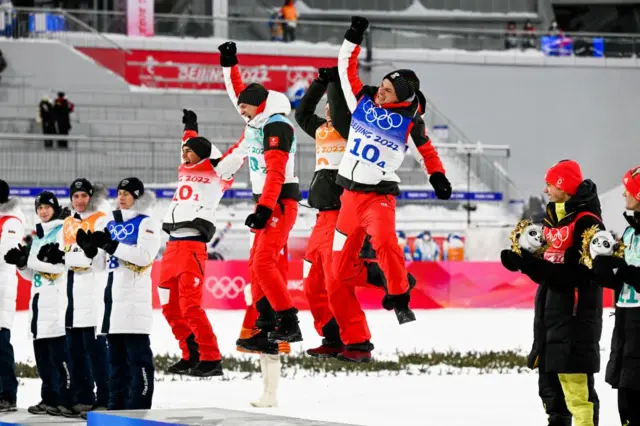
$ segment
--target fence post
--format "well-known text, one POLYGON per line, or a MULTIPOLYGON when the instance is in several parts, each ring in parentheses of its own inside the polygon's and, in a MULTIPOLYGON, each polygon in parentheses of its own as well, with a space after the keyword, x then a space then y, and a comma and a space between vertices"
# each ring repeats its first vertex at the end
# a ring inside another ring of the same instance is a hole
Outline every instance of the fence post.
POLYGON ((471 205, 470 201, 471 185, 471 153, 470 150, 467 154, 467 192, 466 196, 467 200, 467 224, 470 228, 471 220, 471 205))

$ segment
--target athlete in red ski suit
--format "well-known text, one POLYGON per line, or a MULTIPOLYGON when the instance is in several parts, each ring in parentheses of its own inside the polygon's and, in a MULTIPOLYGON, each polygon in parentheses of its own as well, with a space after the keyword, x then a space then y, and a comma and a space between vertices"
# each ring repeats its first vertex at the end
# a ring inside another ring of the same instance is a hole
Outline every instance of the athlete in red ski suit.
POLYGON ((226 87, 230 98, 247 124, 242 139, 228 150, 225 156, 249 157, 250 176, 254 198, 257 202, 255 212, 248 216, 245 224, 250 227, 254 235, 249 264, 251 283, 252 304, 247 313, 243 327, 254 330, 251 343, 242 338, 236 343, 246 350, 260 352, 277 350, 279 342, 296 342, 302 340, 296 309, 287 288, 286 268, 282 264, 281 254, 286 246, 289 234, 296 221, 300 196, 298 180, 294 173, 295 157, 295 138, 293 125, 286 117, 290 111, 290 103, 284 94, 267 90, 259 84, 244 85, 240 74, 235 43, 227 42, 219 46, 226 87), (255 320, 256 314, 254 308, 260 316, 255 320))
POLYGON ((234 174, 242 164, 242 160, 231 157, 225 158, 207 139, 198 136, 197 116, 194 112, 184 110, 183 122, 185 127, 182 143, 182 163, 179 168, 178 187, 163 223, 163 230, 170 235, 161 265, 160 281, 158 290, 162 311, 179 343, 183 358, 170 368, 168 372, 198 376, 222 375, 221 358, 216 336, 202 306, 205 267, 207 258, 206 244, 215 234, 215 211, 226 189, 231 186, 234 174))
POLYGON ((341 84, 347 105, 352 113, 351 125, 347 146, 339 167, 336 183, 344 188, 333 244, 333 272, 339 279, 338 287, 329 289, 330 301, 346 347, 341 354, 342 359, 358 362, 370 360, 372 347, 365 321, 353 322, 355 311, 364 319, 360 304, 347 283, 360 272, 354 267, 365 236, 369 234, 380 265, 386 277, 388 294, 383 299, 384 309, 394 309, 409 314, 409 285, 402 252, 398 244, 395 229, 396 196, 399 192, 400 179, 396 173, 409 149, 430 175, 429 179, 439 200, 451 197, 451 185, 445 176, 442 164, 426 133, 425 125, 420 115, 420 105, 424 98, 419 91, 419 80, 412 70, 396 70, 386 75, 379 87, 363 85, 358 75, 358 57, 364 33, 369 26, 366 18, 354 17, 338 55, 338 66, 341 84))
MULTIPOLYGON (((335 280, 332 269, 332 253, 333 241, 340 205, 340 196, 344 189, 335 183, 339 164, 345 150, 347 136, 349 132, 350 114, 340 87, 337 68, 320 68, 318 78, 313 81, 300 101, 295 116, 297 123, 307 134, 316 140, 316 170, 310 186, 309 205, 318 210, 317 219, 309 239, 304 259, 303 285, 313 318, 316 331, 324 338, 320 347, 307 350, 308 354, 315 357, 339 357, 343 349, 340 331, 329 303, 327 288, 338 288, 335 284, 328 283, 335 280), (327 100, 324 119, 315 114, 315 110, 326 90, 327 100)), ((377 263, 361 260, 353 267, 361 271, 354 279, 349 281, 350 291, 355 291, 354 286, 369 286, 383 288, 385 283, 384 276, 377 263)), ((354 312, 353 321, 365 321, 358 317, 359 312, 354 312)), ((412 276, 410 280, 415 283, 412 276)))

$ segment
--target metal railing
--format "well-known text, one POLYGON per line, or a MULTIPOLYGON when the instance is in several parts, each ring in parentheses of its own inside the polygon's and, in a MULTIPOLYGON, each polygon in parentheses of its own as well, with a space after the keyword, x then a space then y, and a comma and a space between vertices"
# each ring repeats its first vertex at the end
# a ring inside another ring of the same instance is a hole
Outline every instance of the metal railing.
MULTIPOLYGON (((556 32, 538 31, 531 33, 521 30, 510 33, 508 37, 502 28, 471 28, 463 26, 439 26, 414 24, 402 25, 371 22, 370 31, 374 48, 411 48, 481 50, 513 50, 514 54, 519 49, 541 49, 542 37, 556 35, 558 43, 568 46, 567 55, 592 56, 603 47, 599 44, 594 47, 594 39, 602 40, 605 57, 636 57, 640 52, 640 33, 605 33, 567 32, 560 34, 556 32), (508 49, 507 38, 515 40, 516 49, 508 49)), ((37 37, 64 39, 67 32, 86 33, 86 46, 101 43, 118 44, 112 39, 99 33, 126 34, 126 13, 115 11, 42 9, 15 8, 13 23, 4 31, 5 35, 18 38, 37 37), (60 27, 46 32, 33 31, 28 22, 35 13, 46 13, 64 17, 60 27)), ((154 14, 155 35, 208 38, 216 36, 215 25, 224 25, 228 30, 226 38, 240 41, 269 40, 270 25, 281 23, 265 17, 242 17, 232 16, 224 17, 177 14, 154 14)), ((305 42, 341 44, 349 18, 346 14, 344 19, 320 20, 299 20, 296 30, 296 38, 305 42)), ((123 51, 127 50, 117 46, 123 51)))
MULTIPOLYGON (((178 138, 110 137, 91 137, 76 135, 45 135, 0 133, 0 176, 14 185, 66 185, 79 176, 85 176, 91 180, 109 185, 116 185, 122 177, 134 175, 149 183, 174 182, 180 159, 178 138), (68 140, 68 148, 59 148, 58 140, 68 140), (46 148, 43 142, 48 139, 53 141, 53 148, 46 148)), ((473 166, 484 156, 489 156, 495 161, 499 161, 506 169, 508 147, 484 145, 480 151, 476 145, 443 143, 434 143, 446 163, 457 154, 464 152, 469 163, 462 163, 450 168, 450 178, 455 190, 468 192, 489 191, 488 187, 479 181, 473 166)), ((297 148, 296 173, 303 188, 307 188, 315 170, 315 148, 313 141, 299 142, 297 148)), ((406 159, 398 173, 404 185, 425 189, 431 188, 424 172, 415 160, 406 159)), ((235 139, 216 139, 215 144, 223 152, 234 143, 235 139)), ((235 180, 240 183, 249 181, 247 168, 242 168, 235 180)))

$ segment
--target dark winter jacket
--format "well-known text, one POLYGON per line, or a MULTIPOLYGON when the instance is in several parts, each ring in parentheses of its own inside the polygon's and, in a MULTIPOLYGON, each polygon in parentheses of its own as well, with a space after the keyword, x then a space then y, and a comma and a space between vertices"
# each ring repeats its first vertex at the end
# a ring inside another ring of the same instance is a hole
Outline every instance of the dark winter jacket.
MULTIPOLYGON (((315 139, 317 129, 326 124, 327 120, 315 114, 315 110, 326 90, 332 119, 331 123, 335 129, 345 140, 348 136, 350 121, 350 114, 343 95, 338 83, 326 83, 320 80, 314 80, 302 98, 295 114, 295 119, 302 129, 310 136, 315 139)), ((309 205, 321 211, 341 209, 340 197, 344 189, 336 184, 337 170, 321 169, 314 172, 309 191, 309 205)))
MULTIPOLYGON (((640 308, 630 308, 616 307, 615 314, 615 323, 611 343, 611 351, 605 377, 606 382, 616 389, 625 388, 640 391, 640 308)), ((626 283, 634 288, 640 298, 640 267, 629 265, 617 269, 613 279, 605 286, 615 290, 615 300, 617 301, 620 295, 623 283, 626 283)), ((640 238, 640 213, 636 213, 633 217, 627 216, 630 225, 635 231, 634 238, 640 238)))
POLYGON ((74 110, 74 104, 65 98, 59 97, 55 101, 53 110, 58 129, 60 133, 66 132, 71 129, 71 124, 70 115, 74 110))
POLYGON ((573 243, 565 252, 563 263, 553 263, 535 258, 530 255, 523 257, 522 271, 539 284, 535 299, 534 340, 528 363, 530 368, 540 367, 541 371, 559 373, 594 373, 600 370, 600 350, 599 343, 602 329, 603 297, 602 289, 596 282, 596 278, 586 266, 578 264, 583 232, 594 225, 604 229, 601 219, 601 211, 596 186, 589 179, 581 183, 575 196, 565 203, 566 216, 559 220, 556 211, 556 204, 550 203, 547 208, 547 215, 544 220, 545 236, 549 242, 547 235, 561 235, 561 239, 566 240, 566 233, 573 223, 573 243))

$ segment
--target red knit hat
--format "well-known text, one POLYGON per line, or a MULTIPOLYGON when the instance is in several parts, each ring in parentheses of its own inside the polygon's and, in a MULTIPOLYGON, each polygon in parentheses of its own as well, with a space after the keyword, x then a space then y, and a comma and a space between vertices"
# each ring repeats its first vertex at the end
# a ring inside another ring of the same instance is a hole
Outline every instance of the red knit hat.
POLYGON ((578 163, 572 160, 562 160, 550 168, 547 172, 544 180, 549 184, 554 186, 570 195, 575 195, 578 187, 583 180, 582 172, 578 163))
POLYGON ((628 170, 623 179, 623 183, 627 192, 631 194, 636 200, 640 201, 640 166, 628 170))

